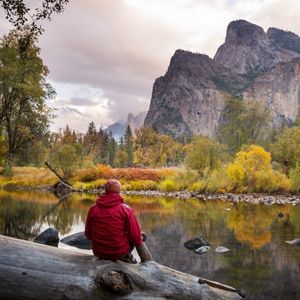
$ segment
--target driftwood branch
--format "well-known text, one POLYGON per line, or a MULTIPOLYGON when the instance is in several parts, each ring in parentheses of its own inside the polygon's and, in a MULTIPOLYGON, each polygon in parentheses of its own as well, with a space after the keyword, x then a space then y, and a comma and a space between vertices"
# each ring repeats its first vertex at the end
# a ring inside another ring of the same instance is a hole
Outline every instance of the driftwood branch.
POLYGON ((70 251, 3 236, 0 236, 0 291, 1 299, 20 299, 24 300, 29 299, 83 299, 87 300, 94 299, 182 299, 230 300, 242 298, 237 293, 210 286, 206 282, 199 283, 197 277, 174 270, 152 261, 138 264, 100 260, 93 256, 70 251))
POLYGON ((45 165, 58 177, 60 181, 70 189, 72 189, 72 185, 70 183, 63 179, 63 177, 58 174, 56 170, 52 167, 50 165, 48 162, 45 162, 45 165))

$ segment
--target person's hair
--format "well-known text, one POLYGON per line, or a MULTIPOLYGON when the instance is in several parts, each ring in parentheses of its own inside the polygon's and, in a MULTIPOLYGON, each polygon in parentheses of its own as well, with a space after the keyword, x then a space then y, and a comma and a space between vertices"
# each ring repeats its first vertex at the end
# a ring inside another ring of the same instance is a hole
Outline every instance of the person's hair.
POLYGON ((120 193, 121 189, 121 184, 118 180, 114 179, 112 179, 108 180, 105 184, 104 189, 105 189, 105 193, 120 193))

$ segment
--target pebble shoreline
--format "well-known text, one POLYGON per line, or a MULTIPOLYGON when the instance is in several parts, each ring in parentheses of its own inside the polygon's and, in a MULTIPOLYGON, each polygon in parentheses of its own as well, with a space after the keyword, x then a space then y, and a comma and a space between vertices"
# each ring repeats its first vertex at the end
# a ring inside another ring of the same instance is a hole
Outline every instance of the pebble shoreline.
POLYGON ((175 192, 146 191, 125 191, 124 194, 129 195, 139 195, 153 197, 170 197, 175 198, 186 199, 195 198, 203 200, 218 200, 229 201, 234 203, 243 202, 247 202, 253 204, 263 204, 267 205, 280 204, 289 204, 294 206, 296 205, 300 205, 300 195, 278 195, 256 194, 235 194, 231 193, 217 194, 205 194, 185 191, 175 192))
MULTIPOLYGON (((209 194, 193 192, 186 191, 182 191, 164 192, 155 190, 139 191, 135 191, 121 191, 125 195, 137 195, 149 197, 165 197, 181 199, 199 199, 207 201, 219 200, 232 202, 233 203, 245 202, 253 204, 261 204, 270 205, 277 204, 284 205, 288 204, 293 206, 300 205, 300 194, 295 195, 289 194, 258 194, 254 193, 250 194, 243 194, 227 193, 221 194, 213 193, 209 194)), ((54 192, 53 187, 47 186, 42 186, 38 187, 15 187, 15 190, 41 190, 47 192, 54 192)), ((99 194, 105 191, 102 189, 74 189, 70 191, 73 192, 82 193, 99 194)))
MULTIPOLYGON (((206 194, 194 192, 182 191, 165 192, 159 191, 146 191, 140 190, 142 191, 122 191, 123 194, 128 195, 137 195, 149 197, 166 197, 182 199, 188 199, 195 198, 207 201, 219 200, 228 201, 234 203, 245 202, 253 204, 263 204, 268 205, 279 204, 283 205, 287 204, 295 206, 300 204, 300 195, 290 195, 288 194, 284 195, 276 194, 272 195, 264 194, 236 194, 232 193, 216 194, 206 194)), ((81 190, 77 192, 82 192, 98 194, 103 192, 103 190, 92 189, 94 190, 81 190)))

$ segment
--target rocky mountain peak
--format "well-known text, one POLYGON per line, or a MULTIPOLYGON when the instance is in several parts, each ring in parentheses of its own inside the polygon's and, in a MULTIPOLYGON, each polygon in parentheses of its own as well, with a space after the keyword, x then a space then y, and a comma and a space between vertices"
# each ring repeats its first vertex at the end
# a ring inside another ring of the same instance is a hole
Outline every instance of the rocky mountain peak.
POLYGON ((232 21, 228 26, 224 45, 220 46, 214 58, 215 62, 227 68, 232 72, 240 74, 258 74, 264 72, 272 67, 277 63, 281 61, 288 61, 299 55, 300 51, 300 39, 296 34, 278 29, 274 28, 270 28, 266 34, 261 27, 244 20, 232 21))
POLYGON ((178 72, 182 74, 183 73, 188 73, 193 72, 202 73, 203 76, 209 75, 211 73, 214 63, 214 62, 209 56, 198 53, 192 53, 192 52, 179 49, 175 51, 175 52, 171 59, 169 67, 166 74, 166 78, 171 78, 175 75, 178 76, 178 72))
POLYGON ((267 34, 268 38, 272 41, 272 43, 277 45, 279 47, 284 48, 297 53, 300 53, 300 40, 299 36, 292 32, 288 31, 286 31, 272 27, 268 29, 267 34))
POLYGON ((258 73, 270 68, 274 60, 272 47, 267 35, 261 27, 244 20, 232 21, 228 26, 225 41, 225 43, 219 47, 214 58, 215 62, 229 69, 233 72, 241 74, 245 74, 251 72, 258 73))
POLYGON ((236 20, 238 21, 233 21, 228 25, 227 30, 225 41, 225 43, 243 44, 246 45, 251 46, 251 43, 261 41, 265 39, 266 39, 266 34, 263 29, 260 26, 256 25, 244 20, 236 20))
POLYGON ((172 135, 176 137, 199 134, 211 136, 215 134, 218 127, 226 99, 233 97, 248 101, 257 100, 264 102, 271 110, 273 127, 277 127, 284 122, 293 122, 300 112, 300 38, 294 33, 270 27, 266 33, 261 27, 244 20, 232 21, 228 26, 224 44, 220 46, 213 60, 206 55, 182 50, 177 50, 171 59, 169 67, 165 75, 156 79, 153 88, 150 108, 145 121, 145 127, 152 127, 161 133, 172 135))

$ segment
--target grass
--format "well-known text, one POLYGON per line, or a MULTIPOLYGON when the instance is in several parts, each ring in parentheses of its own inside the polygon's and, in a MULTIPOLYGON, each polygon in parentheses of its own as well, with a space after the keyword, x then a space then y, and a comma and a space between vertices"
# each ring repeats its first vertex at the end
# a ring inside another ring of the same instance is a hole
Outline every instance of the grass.
MULTIPOLYGON (((237 185, 227 174, 228 167, 224 166, 202 177, 195 171, 177 168, 153 169, 131 168, 123 168, 113 169, 108 166, 98 165, 93 167, 76 171, 70 181, 75 189, 81 189, 86 190, 95 189, 99 189, 103 187, 107 179, 114 178, 120 180, 123 190, 133 190, 138 191, 157 190, 165 192, 180 191, 215 193, 237 192, 241 193, 262 192, 289 192, 293 191, 291 180, 282 174, 276 171, 270 173, 257 173, 258 182, 254 188, 241 184, 237 185)), ((15 167, 13 176, 10 180, 0 175, 0 188, 12 190, 21 187, 36 187, 53 185, 58 181, 57 177, 49 170, 44 168, 24 167, 15 167)))
POLYGON ((14 167, 13 170, 14 174, 12 178, 10 179, 0 176, 0 187, 6 189, 10 189, 19 186, 24 187, 31 186, 36 187, 34 186, 52 185, 56 183, 57 179, 55 175, 49 170, 44 168, 24 167, 14 167))

